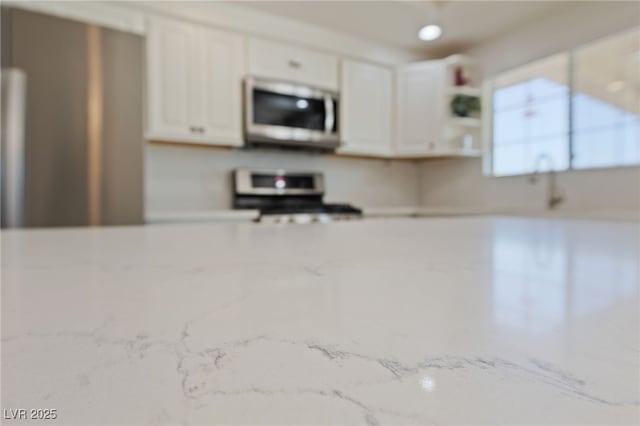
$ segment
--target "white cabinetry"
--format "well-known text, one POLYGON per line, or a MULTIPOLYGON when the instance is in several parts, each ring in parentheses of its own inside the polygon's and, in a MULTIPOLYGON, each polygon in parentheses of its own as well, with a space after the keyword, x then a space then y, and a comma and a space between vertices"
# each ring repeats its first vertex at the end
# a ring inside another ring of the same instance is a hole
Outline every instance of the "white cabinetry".
POLYGON ((335 56, 293 46, 251 38, 248 44, 248 66, 250 74, 257 77, 263 77, 307 84, 313 86, 337 90, 338 86, 338 60, 335 56))
POLYGON ((242 145, 241 108, 241 86, 244 69, 243 50, 243 38, 226 32, 216 31, 179 21, 161 18, 151 18, 149 22, 147 44, 148 88, 148 104, 147 139, 179 141, 217 145, 242 145))
POLYGON ((480 154, 480 124, 479 111, 472 112, 467 116, 453 109, 453 99, 464 105, 473 104, 475 98, 479 104, 480 90, 469 83, 476 83, 477 75, 468 76, 473 68, 469 60, 459 55, 442 60, 428 61, 399 67, 397 71, 397 101, 396 116, 397 122, 395 154, 401 156, 427 157, 432 156, 475 156, 480 154))
POLYGON ((393 84, 392 71, 388 68, 366 63, 344 60, 342 64, 341 107, 341 135, 343 146, 339 149, 339 153, 381 156, 390 156, 392 152, 392 88, 393 84))
POLYGON ((149 21, 148 27, 147 50, 148 84, 148 100, 147 104, 148 116, 148 138, 165 138, 169 140, 193 137, 195 103, 193 98, 197 92, 195 66, 197 62, 197 33, 193 25, 170 20, 156 18, 149 21))
POLYGON ((244 73, 244 38, 235 35, 213 30, 206 29, 201 32, 201 55, 202 64, 200 68, 201 74, 200 98, 201 106, 198 110, 202 115, 199 120, 204 128, 204 136, 211 139, 212 143, 236 145, 242 145, 242 80, 244 73))
MULTIPOLYGON (((458 54, 445 59, 405 65, 392 69, 298 46, 293 33, 290 44, 260 39, 239 28, 237 33, 220 30, 170 17, 173 8, 163 9, 166 17, 155 16, 155 7, 145 11, 102 2, 89 2, 85 5, 67 5, 62 2, 12 2, 17 7, 98 24, 147 36, 147 71, 146 136, 148 140, 234 146, 243 145, 242 118, 242 79, 247 75, 294 82, 341 92, 339 125, 343 144, 337 153, 347 155, 362 155, 396 158, 424 158, 436 156, 475 156, 481 153, 482 121, 490 121, 490 111, 479 112, 477 108, 470 113, 469 105, 481 98, 480 82, 476 67, 471 59, 458 54)), ((485 139, 489 140, 491 129, 487 125, 485 139)), ((485 99, 490 102, 490 92, 487 88, 485 99)))
POLYGON ((433 153, 438 151, 440 129, 442 124, 442 81, 443 67, 438 60, 404 66, 398 69, 397 90, 398 95, 397 116, 396 153, 403 155, 421 155, 433 153))

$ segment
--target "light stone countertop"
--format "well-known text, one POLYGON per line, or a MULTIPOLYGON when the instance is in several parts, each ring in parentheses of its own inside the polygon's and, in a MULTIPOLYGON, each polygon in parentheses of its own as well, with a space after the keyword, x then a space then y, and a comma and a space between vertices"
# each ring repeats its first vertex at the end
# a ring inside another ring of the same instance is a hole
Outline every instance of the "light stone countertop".
MULTIPOLYGON (((498 215, 540 218, 572 219, 585 220, 607 220, 640 222, 640 211, 622 210, 583 211, 514 209, 502 208, 486 208, 479 206, 443 206, 425 207, 398 206, 396 207, 364 207, 363 212, 365 217, 370 218, 430 217, 498 215)), ((152 211, 147 213, 145 218, 146 224, 167 224, 190 223, 197 224, 227 222, 247 222, 256 221, 259 216, 259 210, 242 210, 224 209, 222 210, 183 211, 152 211)))
POLYGON ((2 409, 54 408, 58 412, 56 421, 2 421, 6 424, 123 425, 302 424, 325 425, 364 424, 510 424, 639 424, 639 271, 640 239, 637 223, 627 223, 478 216, 474 217, 363 220, 325 224, 283 225, 245 223, 80 229, 2 231, 2 409))

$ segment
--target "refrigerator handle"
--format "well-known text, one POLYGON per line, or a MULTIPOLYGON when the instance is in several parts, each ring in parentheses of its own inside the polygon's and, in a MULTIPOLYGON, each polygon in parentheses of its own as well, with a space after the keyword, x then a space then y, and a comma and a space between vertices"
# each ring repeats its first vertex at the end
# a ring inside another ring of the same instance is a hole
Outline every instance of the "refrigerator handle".
POLYGON ((1 188, 0 207, 2 223, 2 227, 24 227, 26 223, 26 189, 25 185, 26 173, 26 140, 25 136, 26 122, 26 92, 27 80, 25 72, 19 69, 8 68, 1 71, 2 106, 2 124, 0 158, 0 184, 1 188))

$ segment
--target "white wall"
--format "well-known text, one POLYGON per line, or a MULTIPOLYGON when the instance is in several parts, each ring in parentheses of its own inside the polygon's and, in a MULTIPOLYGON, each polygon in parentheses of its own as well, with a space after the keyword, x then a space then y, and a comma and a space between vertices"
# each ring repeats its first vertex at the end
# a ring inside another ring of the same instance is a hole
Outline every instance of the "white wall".
POLYGON ((540 59, 562 50, 566 50, 628 28, 638 25, 640 17, 640 3, 631 1, 622 2, 614 1, 577 1, 571 3, 558 12, 515 29, 475 48, 465 52, 479 60, 485 77, 492 76, 502 71, 540 59))
POLYGON ((248 150, 218 149, 159 144, 147 144, 146 152, 145 177, 146 186, 145 191, 147 212, 216 210, 231 208, 231 171, 238 167, 320 171, 325 173, 326 202, 348 202, 360 207, 382 207, 413 206, 417 204, 419 194, 420 170, 419 163, 412 161, 348 158, 331 155, 261 149, 248 150))
MULTIPOLYGON (((530 23, 467 52, 479 61, 485 77, 490 77, 500 72, 552 54, 637 25, 640 12, 640 4, 635 2, 576 2, 558 13, 530 23)), ((482 166, 480 158, 453 160, 425 161, 421 166, 421 187, 420 204, 426 206, 475 206, 503 208, 544 208, 546 184, 544 179, 533 186, 526 176, 502 177, 482 177, 482 166)), ((558 177, 558 183, 568 199, 559 208, 567 210, 587 209, 603 211, 640 210, 640 169, 636 167, 625 168, 562 172, 558 177)))

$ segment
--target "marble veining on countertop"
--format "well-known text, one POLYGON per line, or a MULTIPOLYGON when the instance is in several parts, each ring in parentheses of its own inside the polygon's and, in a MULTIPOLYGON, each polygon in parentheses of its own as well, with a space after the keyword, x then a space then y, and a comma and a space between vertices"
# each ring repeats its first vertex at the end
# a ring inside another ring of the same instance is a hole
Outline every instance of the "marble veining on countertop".
MULTIPOLYGON (((389 219, 302 225, 232 223, 216 225, 2 231, 2 408, 56 408, 58 418, 41 424, 169 425, 254 424, 372 425, 423 424, 638 424, 640 420, 638 257, 640 252, 637 224, 481 216, 469 218, 389 219)), ((22 421, 5 419, 2 424, 18 424, 22 421)))

